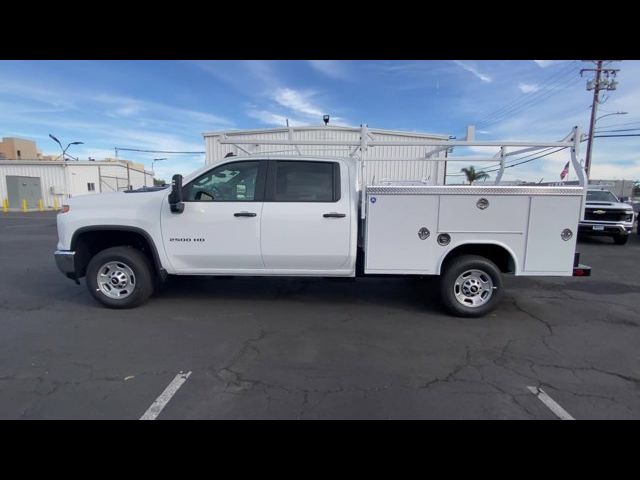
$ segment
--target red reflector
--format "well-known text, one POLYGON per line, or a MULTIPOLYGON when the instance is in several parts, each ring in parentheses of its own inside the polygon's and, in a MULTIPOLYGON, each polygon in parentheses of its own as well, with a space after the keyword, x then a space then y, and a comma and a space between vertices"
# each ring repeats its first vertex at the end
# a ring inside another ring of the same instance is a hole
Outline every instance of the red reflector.
POLYGON ((579 269, 574 269, 574 276, 583 276, 585 275, 585 271, 582 269, 581 269, 577 268, 579 269))

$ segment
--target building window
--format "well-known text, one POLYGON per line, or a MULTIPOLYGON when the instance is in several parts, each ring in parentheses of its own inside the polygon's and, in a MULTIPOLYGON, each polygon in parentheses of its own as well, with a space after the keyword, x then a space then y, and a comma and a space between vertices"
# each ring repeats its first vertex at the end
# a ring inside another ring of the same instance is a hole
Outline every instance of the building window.
POLYGON ((87 184, 88 186, 88 191, 95 191, 95 183, 89 183, 87 184))
POLYGON ((21 157, 21 151, 19 150, 17 150, 17 158, 20 159, 21 157))

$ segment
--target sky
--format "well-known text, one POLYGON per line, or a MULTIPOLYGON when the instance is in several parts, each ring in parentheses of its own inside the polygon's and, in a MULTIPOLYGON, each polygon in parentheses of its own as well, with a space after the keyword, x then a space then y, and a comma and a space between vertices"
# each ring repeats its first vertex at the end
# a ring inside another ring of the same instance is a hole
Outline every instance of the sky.
MULTIPOLYGON (((330 125, 368 126, 374 128, 464 136, 467 125, 476 125, 477 140, 555 141, 564 138, 575 124, 587 131, 593 94, 585 89, 589 72, 581 79, 580 68, 594 68, 591 62, 550 60, 486 61, 477 60, 399 61, 294 60, 290 61, 0 61, 0 137, 19 137, 34 140, 43 154, 59 155, 61 149, 49 137, 50 132, 65 144, 81 140, 84 145, 70 147, 69 153, 81 159, 115 157, 114 147, 195 152, 204 150, 203 132, 284 126, 287 118, 291 125, 321 125, 323 114, 331 115, 330 125)), ((597 114, 629 112, 623 115, 610 115, 599 120, 596 127, 606 135, 640 134, 640 111, 640 61, 618 61, 608 66, 619 69, 617 90, 607 92, 597 114)), ((594 138, 591 178, 640 180, 640 137, 594 138)), ((504 180, 556 181, 569 156, 566 150, 505 170, 504 180)), ((168 155, 164 154, 121 152, 120 157, 144 163, 150 170, 153 158, 169 158, 156 164, 157 177, 167 180, 175 173, 186 174, 204 165, 204 154, 168 155)), ((454 155, 494 155, 496 148, 457 148, 454 155)), ((464 177, 455 175, 464 164, 450 165, 447 183, 460 183, 464 177)), ((586 141, 579 157, 584 158, 586 141)))

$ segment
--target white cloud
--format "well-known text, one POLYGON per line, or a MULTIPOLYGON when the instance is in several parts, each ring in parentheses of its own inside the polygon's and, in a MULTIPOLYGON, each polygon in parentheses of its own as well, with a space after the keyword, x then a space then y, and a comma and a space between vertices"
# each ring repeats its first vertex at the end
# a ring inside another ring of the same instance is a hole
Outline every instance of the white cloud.
POLYGON ((535 63, 542 68, 546 68, 550 66, 554 65, 558 63, 564 62, 567 60, 534 60, 535 63))
POLYGON ((4 79, 0 83, 0 94, 8 94, 19 100, 11 106, 3 102, 3 112, 19 114, 26 119, 31 116, 33 120, 37 119, 41 113, 61 113, 71 110, 83 113, 101 109, 100 105, 108 108, 100 113, 110 117, 121 117, 146 121, 157 125, 166 121, 166 126, 186 123, 185 121, 207 124, 207 128, 228 127, 234 124, 231 120, 215 114, 182 108, 162 103, 109 93, 98 93, 87 90, 70 90, 63 87, 57 87, 50 85, 41 85, 31 81, 22 83, 4 79), (43 108, 41 104, 46 104, 49 108, 43 108), (148 118, 141 118, 142 114, 146 114, 148 118))
POLYGON ((72 109, 77 108, 76 99, 70 91, 68 95, 61 95, 59 91, 54 90, 50 85, 39 85, 30 80, 23 79, 14 81, 7 79, 2 79, 0 82, 0 94, 6 94, 27 99, 31 101, 43 103, 54 107, 57 109, 72 109))
POLYGON ((312 67, 316 70, 320 72, 329 77, 340 80, 346 80, 350 79, 350 75, 347 69, 345 61, 327 60, 310 60, 309 62, 312 67))
POLYGON ((460 61, 456 60, 453 62, 465 70, 471 73, 484 82, 489 83, 493 81, 492 77, 482 73, 473 65, 460 61))
MULTIPOLYGON (((186 175, 204 166, 204 160, 197 158, 186 158, 174 157, 167 160, 168 161, 157 162, 155 166, 155 178, 164 180, 168 183, 170 183, 171 179, 174 174, 179 174, 186 175)), ((150 171, 151 167, 149 164, 148 168, 150 171)))
POLYGON ((540 87, 537 84, 519 83, 518 88, 524 93, 530 93, 538 91, 540 87))
POLYGON ((324 112, 317 106, 311 103, 309 99, 314 96, 314 92, 303 92, 288 88, 278 88, 272 98, 280 105, 290 109, 297 113, 307 116, 317 117, 320 121, 324 112))
POLYGON ((234 60, 208 60, 206 61, 191 61, 186 63, 191 64, 224 83, 232 89, 245 95, 250 92, 252 94, 263 94, 278 87, 279 82, 274 66, 281 62, 269 60, 236 61, 234 60))
POLYGON ((95 95, 91 95, 90 99, 100 103, 117 106, 115 110, 107 112, 108 115, 113 116, 132 117, 144 112, 151 116, 141 120, 156 121, 163 117, 171 119, 185 119, 200 123, 204 123, 216 126, 230 126, 234 123, 227 118, 210 113, 187 109, 161 103, 122 96, 109 94, 99 94, 95 95))
POLYGON ((623 179, 627 180, 634 179, 640 179, 640 161, 636 161, 631 163, 598 163, 596 162, 592 163, 591 172, 591 178, 598 179, 602 179, 619 180, 623 179))
MULTIPOLYGON (((330 114, 330 109, 324 109, 318 105, 311 99, 317 95, 314 91, 302 91, 289 88, 278 88, 268 96, 281 108, 286 110, 282 112, 275 112, 270 109, 259 108, 254 105, 247 111, 247 115, 269 125, 282 126, 286 126, 286 120, 288 117, 290 126, 299 126, 313 124, 317 125, 322 124, 323 114, 330 114)), ((330 120, 330 124, 338 126, 349 126, 350 122, 340 116, 331 115, 330 120)))
POLYGON ((289 118, 287 116, 274 113, 269 111, 263 110, 258 110, 252 109, 247 112, 247 115, 252 118, 256 119, 267 125, 272 125, 280 127, 286 127, 286 123, 287 119, 289 120, 289 126, 295 126, 304 125, 305 122, 293 118, 289 118))

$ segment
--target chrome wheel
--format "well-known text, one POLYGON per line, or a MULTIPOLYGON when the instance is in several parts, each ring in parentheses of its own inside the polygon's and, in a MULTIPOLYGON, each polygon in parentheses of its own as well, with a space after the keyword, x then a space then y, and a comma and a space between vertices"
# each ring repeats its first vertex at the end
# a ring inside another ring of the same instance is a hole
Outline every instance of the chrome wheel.
POLYGON ((490 276, 482 270, 472 269, 464 272, 457 277, 453 287, 456 300, 461 304, 468 307, 479 307, 487 303, 492 298, 494 287, 493 282, 490 276))
POLYGON ((97 284, 101 292, 106 296, 113 299, 124 299, 133 293, 136 281, 135 276, 131 268, 123 262, 117 261, 112 261, 104 264, 98 269, 97 278, 97 284))

